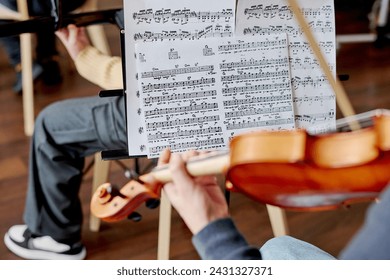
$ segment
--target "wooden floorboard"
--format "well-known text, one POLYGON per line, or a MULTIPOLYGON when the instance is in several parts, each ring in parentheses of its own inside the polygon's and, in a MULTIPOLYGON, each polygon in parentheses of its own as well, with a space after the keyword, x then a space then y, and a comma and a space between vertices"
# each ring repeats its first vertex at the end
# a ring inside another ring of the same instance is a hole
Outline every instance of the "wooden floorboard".
MULTIPOLYGON (((3 49, 0 49, 0 189, 0 236, 3 236, 10 226, 21 223, 26 191, 29 139, 23 135, 22 99, 11 91, 14 78, 12 69, 8 65, 3 49)), ((157 248, 158 210, 140 208, 144 220, 137 223, 130 221, 124 221, 116 223, 102 223, 100 232, 91 232, 88 227, 89 207, 91 193, 92 171, 85 175, 80 193, 85 218, 83 230, 83 239, 88 251, 87 259, 156 259, 157 248)), ((351 78, 343 83, 357 113, 379 108, 390 108, 390 64, 389 47, 378 49, 371 43, 351 44, 341 45, 337 55, 337 70, 339 74, 348 74, 351 78)), ((339 253, 362 224, 368 203, 363 203, 347 209, 314 213, 286 212, 291 235, 312 243, 335 255, 339 253)), ((69 98, 97 95, 99 88, 86 81, 77 74, 64 49, 59 45, 61 60, 61 67, 64 80, 62 84, 50 87, 38 82, 35 87, 35 109, 36 113, 52 102, 69 98)), ((259 246, 273 236, 265 206, 255 202, 238 193, 232 193, 230 211, 239 228, 251 243, 259 246)), ((199 259, 191 244, 191 234, 177 214, 173 211, 172 220, 171 249, 170 259, 199 259)), ((367 20, 361 11, 355 11, 359 6, 354 9, 341 9, 337 14, 338 33, 354 32, 358 33, 367 32, 367 20)), ((121 186, 126 180, 120 167, 115 163, 111 164, 110 181, 121 186)), ((119 34, 115 28, 107 25, 106 29, 114 54, 119 54, 119 34)), ((20 259, 8 251, 0 241, 0 259, 7 260, 20 259)), ((131 167, 131 161, 123 161, 131 167)))

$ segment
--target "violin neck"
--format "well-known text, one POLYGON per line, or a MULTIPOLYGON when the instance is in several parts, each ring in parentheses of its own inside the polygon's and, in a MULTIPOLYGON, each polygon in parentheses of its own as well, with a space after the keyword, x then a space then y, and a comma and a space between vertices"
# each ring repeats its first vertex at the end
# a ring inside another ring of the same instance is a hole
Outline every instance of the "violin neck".
MULTIPOLYGON (((197 157, 195 157, 187 162, 186 165, 187 170, 190 175, 195 177, 200 176, 213 175, 222 174, 228 169, 230 157, 228 152, 218 152, 208 155, 204 155, 197 157)), ((172 181, 172 175, 167 165, 159 167, 154 168, 149 175, 153 175, 156 180, 162 183, 166 183, 172 181)), ((140 176, 141 181, 143 176, 140 176)))

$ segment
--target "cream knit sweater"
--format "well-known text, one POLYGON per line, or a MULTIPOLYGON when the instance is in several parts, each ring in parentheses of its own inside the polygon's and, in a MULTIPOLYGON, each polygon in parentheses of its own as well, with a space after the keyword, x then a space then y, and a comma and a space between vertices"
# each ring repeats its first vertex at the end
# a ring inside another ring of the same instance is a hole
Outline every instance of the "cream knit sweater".
POLYGON ((122 65, 121 58, 117 56, 111 56, 105 55, 95 48, 90 45, 80 52, 75 61, 76 68, 80 75, 91 82, 105 89, 119 89, 123 88, 122 65))

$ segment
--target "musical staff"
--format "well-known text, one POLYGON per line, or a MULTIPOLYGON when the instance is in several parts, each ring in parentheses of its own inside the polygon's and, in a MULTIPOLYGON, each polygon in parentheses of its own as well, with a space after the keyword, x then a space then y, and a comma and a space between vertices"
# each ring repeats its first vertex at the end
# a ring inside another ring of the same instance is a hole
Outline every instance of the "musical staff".
POLYGON ((266 5, 261 4, 257 5, 253 5, 249 8, 245 8, 244 13, 245 16, 246 14, 249 18, 253 17, 258 18, 263 17, 267 19, 269 18, 273 18, 278 17, 283 20, 286 19, 291 19, 293 15, 293 14, 291 10, 288 6, 284 5, 280 5, 280 7, 278 4, 274 5, 266 5))
POLYGON ((225 115, 226 118, 231 118, 247 116, 254 116, 264 114, 276 113, 285 112, 290 112, 291 110, 291 106, 284 106, 280 107, 264 108, 262 108, 245 110, 226 112, 225 115))
POLYGON ((216 103, 205 103, 204 101, 204 103, 187 106, 180 107, 156 109, 147 111, 145 111, 145 117, 154 116, 164 114, 173 114, 187 112, 208 110, 210 109, 214 109, 218 108, 218 104, 216 103))
POLYGON ((167 121, 157 122, 147 123, 146 125, 147 129, 158 129, 168 127, 175 127, 180 126, 191 125, 191 126, 195 124, 198 125, 202 125, 209 122, 213 123, 217 123, 221 120, 219 114, 214 116, 196 117, 192 118, 176 119, 167 121))
POLYGON ((250 104, 261 103, 269 103, 276 102, 287 101, 291 100, 291 94, 286 94, 288 95, 266 96, 254 96, 250 98, 240 99, 227 100, 223 102, 224 107, 233 106, 246 105, 250 104))
POLYGON ((276 40, 278 41, 273 40, 267 41, 269 40, 258 42, 254 42, 244 43, 234 44, 222 45, 218 47, 219 52, 220 51, 230 51, 234 50, 251 49, 264 48, 277 46, 286 44, 287 43, 287 39, 284 39, 280 40, 276 40))
POLYGON ((330 95, 321 96, 317 95, 313 96, 297 97, 294 97, 293 99, 294 103, 300 104, 301 103, 308 104, 312 104, 316 102, 326 102, 333 101, 335 100, 335 96, 332 94, 330 95))
POLYGON ((290 62, 288 58, 262 58, 264 59, 257 60, 251 59, 247 61, 234 62, 226 63, 221 63, 219 66, 221 70, 228 70, 233 68, 252 67, 262 67, 272 65, 284 65, 290 62))
MULTIPOLYGON (((162 149, 169 146, 174 152, 189 149, 226 149, 229 141, 235 134, 258 129, 280 130, 301 127, 322 131, 332 127, 335 122, 335 99, 330 90, 329 83, 323 74, 300 27, 297 23, 291 10, 284 0, 240 0, 212 1, 172 0, 165 7, 160 0, 140 0, 125 6, 126 55, 127 113, 128 122, 129 154, 145 154, 149 157, 157 157, 162 149)), ((335 72, 335 26, 333 0, 300 0, 302 7, 301 12, 305 17, 329 63, 330 70, 335 72)))
MULTIPOLYGON (((267 5, 260 4, 258 5, 253 5, 248 8, 245 8, 243 14, 246 15, 248 19, 252 17, 259 19, 260 18, 268 19, 273 18, 277 18, 280 20, 290 20, 293 18, 293 14, 291 8, 286 5, 273 4, 267 5)), ((301 8, 301 13, 306 17, 321 18, 324 13, 327 17, 331 15, 333 11, 333 7, 330 5, 325 5, 318 8, 310 8, 312 7, 305 8, 301 8)), ((256 2, 255 0, 250 2, 256 2)))
MULTIPOLYGON (((234 130, 246 128, 245 129, 251 128, 262 127, 268 127, 279 126, 289 124, 294 124, 294 120, 293 118, 289 118, 287 119, 273 119, 262 121, 257 121, 255 120, 246 122, 242 122, 230 124, 227 126, 227 130, 234 130)), ((269 129, 272 130, 272 128, 269 129)))
MULTIPOLYGON (((295 19, 291 9, 283 0, 240 0, 238 2, 236 28, 236 35, 240 34, 245 36, 254 37, 262 35, 284 32, 288 34, 289 48, 289 61, 292 79, 292 84, 294 96, 294 107, 297 115, 311 115, 313 111, 324 113, 331 111, 335 111, 335 99, 329 99, 328 96, 332 95, 331 88, 328 81, 322 74, 321 68, 313 53, 304 33, 301 27, 295 19), (317 99, 304 99, 313 96, 320 96, 324 98, 317 99)), ((336 57, 334 5, 333 0, 320 0, 316 1, 304 0, 300 0, 301 12, 306 19, 317 40, 320 47, 326 57, 332 72, 335 73, 336 67, 336 57)), ((316 121, 325 123, 317 127, 331 127, 335 125, 335 118, 317 118, 316 121)), ((303 128, 308 128, 313 124, 297 120, 297 126, 303 128)))
POLYGON ((202 85, 209 85, 215 83, 215 78, 203 78, 202 76, 202 78, 195 80, 182 81, 166 83, 154 84, 148 83, 150 84, 144 85, 142 86, 142 90, 145 92, 149 91, 153 91, 157 90, 174 88, 181 87, 190 87, 202 85))
POLYGON ((170 40, 198 40, 203 38, 216 37, 229 37, 233 36, 233 27, 230 25, 225 25, 223 26, 218 24, 214 26, 211 25, 199 30, 192 31, 188 30, 163 30, 160 32, 145 31, 134 34, 134 41, 143 41, 148 42, 170 40))
POLYGON ((180 152, 185 151, 191 149, 198 149, 196 150, 203 149, 214 150, 225 146, 226 141, 222 138, 216 138, 214 139, 200 140, 177 143, 170 145, 151 147, 149 152, 151 153, 149 154, 158 154, 162 151, 167 148, 180 152))
POLYGON ((155 157, 162 148, 169 146, 172 151, 178 151, 186 147, 201 149, 208 149, 210 143, 226 150, 229 137, 240 131, 259 129, 260 127, 278 129, 290 129, 294 127, 294 116, 292 102, 292 94, 289 67, 287 37, 283 33, 270 36, 265 36, 256 40, 241 38, 208 38, 203 41, 194 42, 190 47, 184 41, 164 42, 156 44, 138 43, 136 47, 137 53, 142 54, 143 60, 138 60, 140 93, 142 102, 142 116, 145 121, 145 133, 148 142, 146 146, 149 157, 155 157), (180 53, 179 62, 172 62, 164 55, 173 49, 180 53), (203 56, 205 45, 216 52, 213 56, 203 56), (194 147, 192 143, 195 137, 203 145, 194 147), (238 122, 246 125, 237 126, 238 122), (272 118, 279 121, 272 122, 272 118), (218 139, 225 139, 221 143, 218 139), (240 58, 237 62, 237 53, 240 58), (257 119, 254 123, 251 118, 257 119), (293 121, 281 121, 289 119, 293 121))
POLYGON ((236 75, 230 75, 222 76, 222 81, 235 81, 240 80, 240 81, 244 80, 255 79, 266 79, 278 77, 283 76, 285 76, 289 74, 289 70, 284 70, 280 71, 276 71, 274 72, 268 71, 270 72, 251 73, 247 73, 236 75))
POLYGON ((320 113, 308 115, 295 115, 295 117, 296 121, 309 123, 312 124, 325 120, 332 119, 335 117, 335 112, 333 111, 326 113, 320 113))
POLYGON ((158 132, 154 134, 149 134, 148 136, 148 140, 151 141, 159 140, 169 138, 186 137, 191 136, 189 137, 200 135, 213 134, 217 133, 222 132, 222 128, 220 127, 207 127, 209 128, 204 128, 192 130, 182 130, 175 132, 169 132, 165 133, 161 132, 158 132))
MULTIPOLYGON (((277 26, 271 25, 267 27, 254 26, 245 28, 243 32, 245 36, 246 35, 269 34, 273 33, 286 32, 291 35, 296 36, 304 36, 303 28, 289 25, 279 25, 277 26)), ((334 27, 330 21, 311 21, 309 24, 314 33, 329 33, 334 32, 334 27)))
POLYGON ((199 98, 216 96, 218 91, 214 90, 210 90, 208 91, 191 92, 183 93, 173 93, 168 95, 168 94, 160 96, 151 96, 144 98, 144 102, 145 104, 154 103, 158 103, 165 102, 182 100, 187 99, 199 99, 199 98))
POLYGON ((204 65, 206 66, 202 66, 188 67, 180 68, 164 70, 158 70, 146 72, 142 72, 141 75, 142 78, 153 78, 158 79, 166 77, 179 75, 184 74, 194 73, 201 72, 210 72, 214 70, 214 65, 204 65))
POLYGON ((300 77, 293 77, 292 80, 292 84, 295 89, 302 87, 311 87, 316 88, 321 87, 328 86, 329 82, 327 82, 327 79, 325 75, 319 75, 321 76, 311 77, 312 76, 303 77, 303 79, 300 77))
POLYGON ((196 11, 189 9, 180 9, 176 10, 166 9, 159 9, 154 11, 151 7, 150 9, 142 10, 133 13, 133 18, 137 24, 144 23, 150 24, 153 22, 158 24, 171 22, 174 24, 179 24, 184 25, 190 22, 214 22, 222 20, 228 22, 234 17, 234 13, 232 9, 223 9, 220 11, 215 12, 213 11, 196 11))
POLYGON ((263 84, 251 86, 236 87, 230 88, 225 88, 222 90, 223 94, 234 93, 239 93, 256 92, 260 92, 266 90, 277 90, 287 88, 289 88, 290 84, 290 82, 285 82, 287 83, 269 84, 263 84))
MULTIPOLYGON (((207 62, 197 65, 191 62, 190 66, 181 64, 182 52, 174 49, 170 52, 165 52, 166 56, 170 58, 170 62, 182 65, 178 68, 174 65, 168 68, 161 65, 157 69, 151 68, 146 71, 138 72, 137 67, 137 62, 149 63, 148 58, 142 51, 136 51, 136 45, 140 42, 153 44, 167 42, 193 42, 189 46, 194 42, 211 38, 222 38, 234 36, 235 26, 235 15, 236 5, 235 0, 214 1, 204 0, 170 0, 169 3, 158 0, 137 0, 124 3, 125 21, 125 32, 126 60, 126 110, 128 122, 127 123, 129 155, 149 155, 150 150, 147 144, 148 129, 161 125, 160 129, 165 129, 174 123, 186 125, 203 125, 201 118, 214 118, 211 113, 206 112, 202 115, 190 114, 183 112, 174 115, 183 114, 180 119, 175 119, 167 114, 160 116, 150 116, 156 124, 150 123, 145 124, 144 112, 153 110, 156 108, 160 109, 164 106, 186 107, 198 105, 207 100, 215 98, 214 84, 218 81, 212 79, 215 70, 206 68, 211 64, 207 62), (143 85, 138 84, 140 80, 144 81, 143 85), (199 93, 197 94, 190 97, 190 93, 199 93), (201 69, 199 65, 206 67, 201 69), (200 122, 191 123, 196 120, 200 122)), ((207 44, 203 44, 201 56, 212 57, 215 50, 206 48, 207 44)))

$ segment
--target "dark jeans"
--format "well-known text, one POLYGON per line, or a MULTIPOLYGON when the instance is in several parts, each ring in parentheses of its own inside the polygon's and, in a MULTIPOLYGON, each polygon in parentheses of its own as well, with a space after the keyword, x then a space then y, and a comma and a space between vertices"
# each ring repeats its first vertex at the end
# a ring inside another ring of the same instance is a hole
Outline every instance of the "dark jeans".
POLYGON ((41 235, 48 235, 56 240, 69 243, 79 241, 81 237, 82 211, 78 194, 83 174, 84 157, 106 149, 120 149, 127 148, 127 141, 124 98, 110 98, 88 97, 57 102, 44 109, 39 115, 36 120, 34 133, 32 139, 30 154, 28 189, 24 218, 26 224, 33 233, 41 235))

